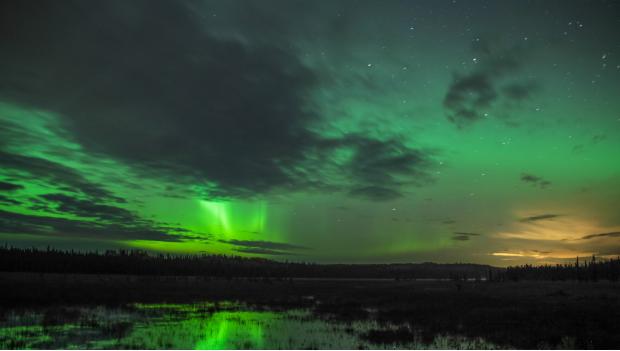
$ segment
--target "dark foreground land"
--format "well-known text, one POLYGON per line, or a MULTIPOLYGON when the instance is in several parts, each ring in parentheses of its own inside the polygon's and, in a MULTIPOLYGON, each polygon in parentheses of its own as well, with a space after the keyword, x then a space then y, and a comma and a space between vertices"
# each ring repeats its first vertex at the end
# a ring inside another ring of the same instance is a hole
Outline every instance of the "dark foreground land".
POLYGON ((46 310, 53 317, 63 313, 59 306, 85 306, 100 305, 120 307, 133 303, 186 303, 208 301, 238 301, 260 308, 283 309, 307 308, 318 318, 343 321, 350 321, 374 319, 379 323, 411 326, 406 328, 369 330, 364 336, 369 341, 389 347, 396 347, 417 335, 430 339, 437 334, 449 334, 483 338, 501 347, 530 348, 555 348, 616 349, 620 347, 620 284, 606 281, 592 282, 537 282, 427 281, 378 279, 370 280, 272 279, 210 279, 201 277, 53 274, 25 273, 0 273, 0 322, 10 310, 31 308, 46 310))

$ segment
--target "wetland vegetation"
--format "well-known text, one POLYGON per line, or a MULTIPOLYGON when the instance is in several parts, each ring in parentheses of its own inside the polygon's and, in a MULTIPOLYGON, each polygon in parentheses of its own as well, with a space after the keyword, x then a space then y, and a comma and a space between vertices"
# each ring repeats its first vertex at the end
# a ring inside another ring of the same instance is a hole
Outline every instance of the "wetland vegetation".
POLYGON ((0 272, 0 348, 13 349, 38 348, 192 349, 331 348, 419 348, 478 349, 501 348, 545 349, 552 348, 616 349, 620 344, 617 323, 620 318, 620 286, 615 278, 618 260, 577 265, 542 267, 485 268, 479 265, 335 265, 331 266, 279 263, 273 261, 227 257, 184 257, 153 257, 134 254, 90 254, 8 249, 13 256, 0 254, 5 272, 0 272), (226 274, 192 275, 192 263, 227 267, 226 274), (140 274, 113 274, 104 270, 109 269, 145 270, 140 274), (172 274, 153 274, 153 269, 185 269, 172 274), (100 272, 80 273, 80 269, 100 269, 100 272), (90 268, 78 263, 81 259, 94 264, 90 268), (347 272, 358 272, 349 278, 338 276, 347 272), (485 271, 490 272, 487 277, 471 276, 485 271), (40 270, 48 257, 46 273, 40 270), (358 277, 363 272, 370 272, 369 278, 358 277), (232 272, 255 273, 246 277, 232 272), (414 267, 410 272, 402 267, 414 267))
POLYGON ((245 279, 204 279, 200 277, 46 274, 30 273, 1 273, 0 289, 3 293, 0 315, 0 348, 328 348, 588 348, 616 348, 620 343, 617 326, 620 315, 620 286, 613 282, 476 282, 430 281, 293 279, 287 280, 245 279))

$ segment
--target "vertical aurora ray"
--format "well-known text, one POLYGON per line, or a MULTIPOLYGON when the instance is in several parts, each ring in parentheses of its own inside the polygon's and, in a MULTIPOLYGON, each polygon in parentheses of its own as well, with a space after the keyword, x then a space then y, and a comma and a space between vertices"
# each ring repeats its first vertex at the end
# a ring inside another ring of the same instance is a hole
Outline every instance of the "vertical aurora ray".
POLYGON ((212 221, 212 225, 211 223, 208 228, 224 235, 227 235, 231 233, 231 228, 229 219, 228 208, 228 203, 218 202, 212 202, 202 201, 201 204, 206 211, 208 221, 212 221))
POLYGON ((210 233, 220 236, 224 239, 254 237, 265 234, 269 237, 276 233, 265 233, 268 213, 267 210, 267 205, 265 201, 244 202, 224 202, 200 201, 200 204, 204 211, 204 221, 206 228, 210 233))

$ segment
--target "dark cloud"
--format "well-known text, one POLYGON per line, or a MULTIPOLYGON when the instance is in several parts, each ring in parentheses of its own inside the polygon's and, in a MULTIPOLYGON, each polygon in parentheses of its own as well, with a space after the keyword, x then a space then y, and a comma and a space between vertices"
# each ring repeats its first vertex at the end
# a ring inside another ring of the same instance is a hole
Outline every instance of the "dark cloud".
POLYGON ((6 196, 0 194, 0 203, 2 203, 8 205, 20 205, 21 203, 21 202, 6 196))
POLYGON ((47 207, 55 212, 83 217, 97 218, 97 219, 106 221, 133 222, 139 220, 137 216, 131 212, 125 209, 116 206, 112 206, 95 202, 90 200, 80 199, 70 196, 62 194, 47 194, 39 196, 52 205, 47 207))
MULTIPOLYGON (((375 200, 383 200, 400 196, 399 188, 405 184, 422 181, 429 156, 426 152, 410 148, 397 138, 381 140, 359 135, 326 140, 308 128, 319 119, 306 99, 318 81, 318 74, 307 67, 289 50, 266 40, 244 41, 213 35, 204 26, 204 20, 184 2, 135 0, 130 2, 115 0, 92 4, 63 1, 42 3, 25 0, 17 2, 4 2, 0 27, 0 50, 7 54, 0 57, 1 99, 58 113, 68 136, 83 146, 90 155, 104 154, 121 161, 149 177, 164 178, 178 184, 202 184, 205 197, 249 197, 275 190, 340 190, 375 200), (352 161, 339 166, 354 184, 335 184, 321 176, 321 165, 314 161, 316 152, 329 154, 342 147, 352 148, 356 151, 352 161)), ((29 168, 34 176, 42 175, 40 168, 53 167, 38 160, 22 160, 22 168, 29 168)))
POLYGON ((546 180, 541 177, 534 175, 526 173, 522 173, 520 179, 521 181, 532 185, 539 188, 544 189, 550 185, 551 183, 550 181, 546 180))
POLYGON ((545 220, 552 219, 562 216, 558 214, 541 214, 543 215, 538 215, 526 217, 519 220, 521 222, 531 222, 545 220))
POLYGON ((604 134, 597 134, 595 135, 594 135, 588 140, 583 144, 578 144, 573 147, 572 151, 575 153, 581 153, 585 149, 592 146, 596 145, 606 140, 607 136, 604 134))
POLYGON ((607 232, 609 233, 604 233, 592 234, 584 236, 580 239, 584 240, 587 240, 596 238, 607 237, 620 237, 620 232, 607 232))
POLYGON ((302 246, 285 243, 266 241, 260 241, 240 240, 232 239, 230 240, 220 240, 220 242, 236 246, 246 247, 251 248, 255 248, 277 250, 309 250, 310 248, 302 246))
POLYGON ((238 195, 263 191, 297 182, 288 171, 304 158, 304 151, 314 138, 304 125, 313 118, 303 98, 315 81, 314 75, 294 56, 276 47, 247 45, 239 41, 219 39, 208 34, 184 2, 154 1, 110 1, 93 4, 78 2, 32 2, 27 0, 5 4, 0 48, 7 54, 0 57, 0 71, 5 81, 0 87, 0 96, 5 99, 54 111, 66 118, 65 126, 78 142, 94 153, 105 153, 139 168, 151 175, 166 175, 172 178, 187 178, 191 181, 208 179, 213 185, 215 195, 238 195))
POLYGON ((451 239, 455 241, 466 241, 470 240, 470 236, 464 235, 456 235, 451 238, 451 239))
POLYGON ((25 188, 22 185, 10 183, 8 182, 0 181, 0 191, 12 191, 21 189, 25 188))
POLYGON ((479 233, 467 232, 454 232, 455 235, 459 235, 472 236, 480 236, 483 235, 479 233))
MULTIPOLYGON (((182 236, 172 235, 172 231, 163 230, 154 224, 144 221, 137 223, 102 223, 95 221, 88 221, 46 216, 38 216, 22 214, 0 210, 0 232, 10 234, 27 234, 51 236, 85 238, 94 238, 104 240, 147 240, 170 241, 181 241, 182 236)), ((172 228, 165 228, 169 230, 172 228)))
POLYGON ((237 248, 239 249, 234 249, 234 251, 242 253, 252 254, 267 255, 298 255, 293 253, 282 251, 274 250, 262 248, 237 248))
POLYGON ((483 73, 474 73, 469 75, 455 77, 444 99, 444 106, 448 111, 448 119, 452 122, 459 125, 465 122, 474 121, 482 117, 483 111, 491 106, 491 104, 497 97, 497 93, 494 88, 489 77, 483 73))
POLYGON ((428 170, 433 166, 432 151, 416 149, 405 145, 403 141, 397 138, 382 140, 374 139, 361 135, 352 134, 336 139, 326 139, 321 142, 320 148, 323 153, 331 154, 336 150, 347 149, 353 152, 351 159, 336 166, 342 168, 342 174, 348 176, 351 185, 348 194, 355 197, 365 198, 374 201, 383 201, 392 200, 402 196, 401 187, 406 184, 421 185, 434 181, 428 170))
POLYGON ((25 234, 85 238, 95 238, 105 240, 150 240, 167 241, 208 240, 208 236, 165 223, 157 222, 142 218, 135 213, 119 206, 125 203, 124 199, 113 196, 103 189, 87 181, 74 171, 61 165, 37 158, 19 157, 14 155, 8 159, 27 161, 22 163, 14 162, 10 165, 18 165, 23 169, 28 170, 27 174, 35 174, 45 178, 49 182, 57 178, 59 182, 65 180, 56 186, 67 189, 67 193, 52 193, 29 198, 26 203, 0 197, 0 201, 9 205, 26 206, 30 210, 39 211, 42 215, 30 215, 4 211, 0 212, 0 233, 25 234), (49 171, 46 175, 45 170, 49 171))
POLYGON ((21 180, 29 182, 42 182, 47 186, 54 186, 60 190, 79 193, 92 198, 114 201, 115 202, 123 202, 124 200, 114 195, 101 186, 90 181, 77 171, 73 169, 55 162, 36 157, 26 156, 0 151, 0 164, 3 173, 13 175, 21 180))
POLYGON ((490 41, 481 40, 474 42, 473 53, 476 57, 477 62, 473 71, 463 74, 456 74, 444 98, 443 104, 446 110, 448 119, 452 122, 461 127, 480 119, 487 113, 491 113, 491 109, 500 104, 511 105, 522 101, 530 97, 531 93, 536 90, 538 86, 536 82, 526 82, 512 81, 502 84, 521 68, 524 50, 520 47, 503 48, 490 41))
POLYGON ((470 232, 453 232, 454 235, 450 238, 453 240, 458 241, 467 241, 471 239, 473 237, 481 236, 482 234, 470 232))
POLYGON ((389 188, 378 186, 366 186, 364 187, 354 188, 349 191, 349 195, 356 197, 364 198, 369 200, 376 201, 384 201, 393 200, 403 196, 401 193, 395 190, 389 188))
POLYGON ((422 182, 427 180, 428 176, 425 172, 429 163, 428 154, 422 151, 410 148, 404 145, 401 140, 393 139, 384 141, 371 139, 359 136, 350 136, 342 140, 345 144, 353 145, 355 149, 355 153, 350 165, 351 171, 354 177, 360 181, 369 184, 382 184, 399 185, 404 181, 398 178, 401 176, 415 182, 422 182))
POLYGON ((185 230, 181 228, 173 227, 162 227, 161 226, 162 230, 174 231, 181 234, 183 235, 178 239, 193 241, 204 242, 210 242, 212 239, 213 235, 204 233, 195 233, 188 230, 185 230))

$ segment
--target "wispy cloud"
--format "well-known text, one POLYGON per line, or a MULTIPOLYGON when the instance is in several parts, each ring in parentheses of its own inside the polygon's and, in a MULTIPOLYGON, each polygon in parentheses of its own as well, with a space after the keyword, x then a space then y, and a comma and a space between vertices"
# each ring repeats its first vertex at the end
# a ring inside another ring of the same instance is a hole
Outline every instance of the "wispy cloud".
POLYGON ((311 250, 311 248, 303 246, 287 243, 267 241, 249 240, 240 240, 233 239, 229 240, 219 240, 219 242, 235 246, 234 251, 245 253, 271 255, 296 255, 290 251, 311 250))
POLYGON ((12 191, 21 189, 25 188, 21 185, 12 183, 1 181, 0 182, 0 191, 12 191))
POLYGON ((532 174, 526 173, 522 173, 520 179, 521 181, 532 185, 539 188, 544 189, 551 185, 551 182, 541 177, 532 174))
POLYGON ((236 248, 238 249, 234 249, 234 251, 242 253, 252 254, 267 255, 296 255, 293 253, 284 251, 274 250, 262 248, 236 248))
POLYGON ((473 237, 481 236, 483 234, 478 233, 468 232, 453 232, 454 236, 450 239, 457 241, 466 241, 470 240, 473 237))
POLYGON ((620 237, 620 232, 617 231, 615 232, 599 233, 595 234, 591 234, 584 236, 580 239, 585 240, 606 237, 620 237))
POLYGON ((558 214, 543 214, 541 215, 536 215, 523 218, 518 221, 523 222, 532 222, 544 220, 548 220, 556 218, 562 216, 558 214))
POLYGON ((462 127, 488 116, 490 111, 494 109, 501 114, 506 114, 508 108, 520 104, 531 96, 533 92, 537 91, 539 86, 537 82, 529 81, 518 81, 518 71, 522 68, 525 51, 523 47, 516 46, 507 48, 501 47, 490 41, 481 40, 474 43, 472 54, 477 56, 474 68, 469 72, 456 74, 446 93, 443 103, 448 119, 457 126, 462 127), (498 106, 502 110, 497 110, 498 106))

